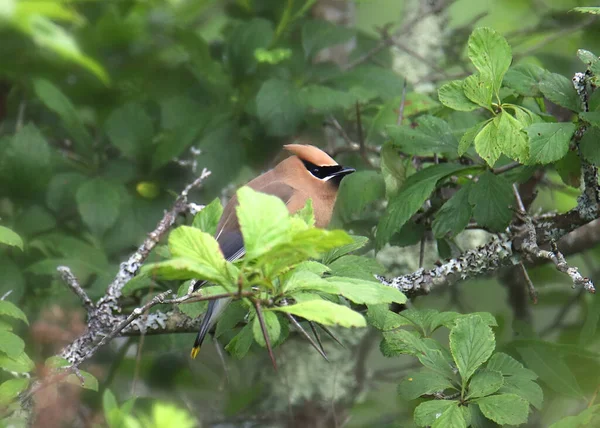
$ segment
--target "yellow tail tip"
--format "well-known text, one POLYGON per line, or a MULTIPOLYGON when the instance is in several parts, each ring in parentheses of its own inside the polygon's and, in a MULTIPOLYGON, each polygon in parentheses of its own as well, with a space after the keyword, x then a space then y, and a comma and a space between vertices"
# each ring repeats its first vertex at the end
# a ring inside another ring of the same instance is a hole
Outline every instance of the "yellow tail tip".
POLYGON ((190 354, 192 359, 195 359, 197 356, 200 350, 200 347, 198 346, 194 346, 192 349, 190 354))

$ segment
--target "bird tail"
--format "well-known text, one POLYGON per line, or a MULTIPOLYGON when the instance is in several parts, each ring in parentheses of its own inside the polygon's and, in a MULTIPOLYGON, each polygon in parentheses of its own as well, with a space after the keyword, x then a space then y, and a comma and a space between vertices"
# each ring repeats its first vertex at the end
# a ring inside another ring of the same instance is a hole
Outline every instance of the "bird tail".
POLYGON ((231 299, 227 298, 228 299, 218 299, 209 301, 208 307, 200 326, 200 328, 190 354, 192 359, 195 359, 206 336, 214 324, 216 323, 217 319, 223 311, 231 299))

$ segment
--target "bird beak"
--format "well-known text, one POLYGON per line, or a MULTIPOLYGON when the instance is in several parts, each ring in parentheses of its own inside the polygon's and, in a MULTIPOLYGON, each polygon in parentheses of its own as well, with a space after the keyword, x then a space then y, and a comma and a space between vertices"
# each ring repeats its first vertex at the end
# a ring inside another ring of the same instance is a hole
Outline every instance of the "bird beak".
POLYGON ((340 179, 345 176, 353 173, 357 171, 353 168, 349 167, 341 167, 343 168, 339 171, 333 174, 332 177, 339 177, 340 179))

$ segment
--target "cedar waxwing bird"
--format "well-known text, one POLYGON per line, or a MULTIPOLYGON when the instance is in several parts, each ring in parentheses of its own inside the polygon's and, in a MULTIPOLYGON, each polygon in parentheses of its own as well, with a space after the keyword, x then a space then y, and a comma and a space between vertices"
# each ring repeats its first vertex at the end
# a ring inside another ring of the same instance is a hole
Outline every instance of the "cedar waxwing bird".
MULTIPOLYGON (((344 167, 335 162, 331 157, 317 147, 310 145, 290 144, 283 147, 293 154, 278 164, 274 168, 252 180, 247 185, 254 190, 279 197, 286 205, 291 214, 303 208, 308 200, 311 198, 316 227, 325 228, 330 222, 340 182, 347 175, 356 171, 352 168, 344 167)), ((237 260, 245 254, 243 239, 235 209, 238 204, 235 194, 225 207, 216 230, 216 238, 225 258, 230 261, 237 260)), ((191 357, 195 358, 206 335, 213 326, 231 299, 209 300, 208 308, 202 322, 191 352, 191 357)), ((201 286, 203 282, 199 282, 195 288, 201 286)))

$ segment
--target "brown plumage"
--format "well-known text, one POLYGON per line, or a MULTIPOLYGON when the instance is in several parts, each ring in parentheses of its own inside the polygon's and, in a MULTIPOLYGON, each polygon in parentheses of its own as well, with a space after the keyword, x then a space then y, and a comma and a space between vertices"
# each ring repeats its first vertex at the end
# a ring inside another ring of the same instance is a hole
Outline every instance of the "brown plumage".
MULTIPOLYGON (((354 169, 340 166, 328 155, 317 147, 310 145, 291 144, 283 146, 294 154, 278 164, 271 170, 250 181, 247 185, 255 190, 276 196, 285 202, 290 213, 294 213, 304 207, 308 199, 312 200, 316 226, 323 228, 329 224, 331 218, 339 184, 343 177, 353 172, 354 169)), ((224 255, 228 260, 232 261, 242 257, 244 253, 243 240, 240 230, 235 208, 238 204, 237 197, 233 196, 224 209, 223 214, 217 227, 216 238, 224 255)), ((222 299, 217 301, 210 301, 209 306, 203 320, 191 354, 193 359, 197 354, 204 338, 228 303, 230 299, 222 299)))

